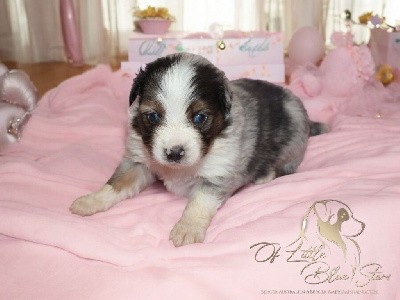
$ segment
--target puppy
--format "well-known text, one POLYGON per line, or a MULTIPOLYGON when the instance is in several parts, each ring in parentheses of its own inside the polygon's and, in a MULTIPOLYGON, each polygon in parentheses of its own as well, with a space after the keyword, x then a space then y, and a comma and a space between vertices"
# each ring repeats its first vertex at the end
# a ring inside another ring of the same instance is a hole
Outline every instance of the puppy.
POLYGON ((283 88, 264 81, 244 79, 229 82, 223 72, 201 56, 185 53, 181 53, 159 58, 140 70, 133 84, 130 96, 129 120, 130 124, 126 152, 119 166, 105 185, 97 192, 78 198, 69 209, 73 213, 84 216, 107 210, 120 201, 134 196, 158 179, 162 180, 168 191, 187 197, 189 201, 180 219, 173 228, 170 237, 175 247, 203 241, 208 227, 217 210, 238 188, 249 183, 266 183, 279 176, 293 173, 302 161, 309 136, 325 132, 326 128, 323 124, 311 122, 300 100, 287 90, 283 88))

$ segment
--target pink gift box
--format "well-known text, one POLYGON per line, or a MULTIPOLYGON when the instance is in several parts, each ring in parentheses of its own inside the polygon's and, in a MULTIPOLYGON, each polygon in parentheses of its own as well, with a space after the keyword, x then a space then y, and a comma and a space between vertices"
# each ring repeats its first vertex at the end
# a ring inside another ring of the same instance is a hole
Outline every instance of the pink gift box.
MULTIPOLYGON (((241 78, 247 78, 265 80, 272 82, 280 83, 284 82, 284 78, 285 72, 284 64, 252 64, 247 65, 223 65, 218 67, 224 71, 226 75, 229 80, 233 80, 241 78)), ((121 62, 121 69, 132 74, 137 74, 140 68, 145 67, 146 63, 134 62, 121 62)))
POLYGON ((225 50, 221 50, 217 45, 218 40, 211 37, 209 33, 196 33, 170 32, 164 35, 146 35, 136 32, 132 33, 128 42, 128 56, 130 64, 126 63, 122 64, 122 68, 136 72, 133 66, 139 66, 152 61, 162 56, 174 53, 187 52, 202 55, 227 73, 231 80, 241 77, 263 79, 275 82, 284 82, 284 58, 283 34, 263 31, 252 32, 228 31, 224 33, 225 50))
POLYGON ((369 46, 376 65, 378 66, 382 64, 388 64, 392 66, 400 69, 400 32, 389 32, 385 30, 376 28, 371 30, 371 35, 369 43, 369 46))

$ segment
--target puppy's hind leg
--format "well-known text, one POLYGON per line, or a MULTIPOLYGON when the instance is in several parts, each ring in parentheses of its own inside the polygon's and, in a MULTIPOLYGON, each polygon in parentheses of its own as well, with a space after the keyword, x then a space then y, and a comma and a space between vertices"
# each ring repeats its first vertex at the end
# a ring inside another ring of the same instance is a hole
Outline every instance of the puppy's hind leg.
POLYGON ((154 175, 143 165, 139 163, 135 163, 125 157, 112 176, 104 186, 98 191, 81 197, 75 200, 70 208, 70 212, 83 216, 87 216, 107 210, 119 202, 128 198, 132 197, 151 184, 155 181, 154 175))
POLYGON ((257 184, 263 184, 267 183, 271 181, 277 177, 276 171, 274 170, 270 170, 270 172, 266 175, 257 179, 254 183, 257 184))

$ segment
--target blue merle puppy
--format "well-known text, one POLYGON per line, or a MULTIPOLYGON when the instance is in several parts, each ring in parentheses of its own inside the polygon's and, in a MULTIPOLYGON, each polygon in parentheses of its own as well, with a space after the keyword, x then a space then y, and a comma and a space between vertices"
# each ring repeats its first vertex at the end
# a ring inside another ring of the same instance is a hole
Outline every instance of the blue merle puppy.
POLYGON ((284 88, 265 81, 245 79, 228 81, 223 72, 201 56, 185 53, 181 53, 159 58, 140 70, 133 84, 130 96, 129 119, 129 133, 125 155, 114 173, 105 185, 98 191, 78 198, 70 207, 72 213, 84 216, 107 210, 122 200, 133 197, 158 179, 162 180, 168 191, 188 197, 188 203, 180 219, 173 228, 170 237, 175 247, 203 241, 208 227, 218 209, 237 189, 249 183, 259 184, 268 182, 279 176, 290 174, 296 171, 304 156, 309 136, 316 135, 327 131, 325 125, 310 121, 301 101, 289 91, 284 88))

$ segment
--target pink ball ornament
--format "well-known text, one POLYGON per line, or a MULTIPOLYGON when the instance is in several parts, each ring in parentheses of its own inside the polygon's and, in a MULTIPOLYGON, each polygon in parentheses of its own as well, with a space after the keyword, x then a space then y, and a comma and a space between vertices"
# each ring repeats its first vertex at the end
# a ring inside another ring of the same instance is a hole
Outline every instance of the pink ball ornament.
POLYGON ((325 50, 323 38, 321 34, 315 27, 305 26, 296 31, 293 35, 289 43, 288 50, 289 57, 292 62, 298 65, 304 65, 308 63, 316 64, 322 59, 325 50))
POLYGON ((75 12, 72 0, 60 0, 60 13, 63 37, 65 46, 65 50, 68 61, 72 62, 73 65, 78 67, 83 65, 83 55, 81 41, 80 30, 79 30, 75 12))
POLYGON ((0 63, 0 151, 7 145, 20 139, 22 130, 37 104, 38 96, 37 90, 26 73, 20 70, 13 70, 9 71, 7 67, 0 63))

